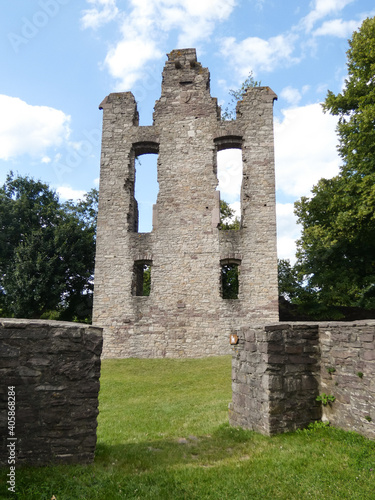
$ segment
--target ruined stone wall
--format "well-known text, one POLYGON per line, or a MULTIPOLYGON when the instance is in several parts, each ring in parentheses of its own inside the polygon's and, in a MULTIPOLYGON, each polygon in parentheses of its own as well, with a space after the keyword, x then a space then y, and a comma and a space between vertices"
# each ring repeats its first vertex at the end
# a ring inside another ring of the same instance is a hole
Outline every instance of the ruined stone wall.
POLYGON ((94 324, 104 328, 104 357, 166 357, 219 355, 229 353, 228 340, 230 333, 254 320, 258 323, 278 321, 278 311, 274 162, 273 145, 273 105, 276 95, 267 87, 249 89, 237 108, 237 119, 231 122, 221 122, 217 101, 210 95, 208 70, 197 61, 194 48, 170 52, 163 72, 161 95, 155 106, 153 126, 138 126, 138 114, 134 97, 130 92, 111 94, 105 98, 100 107, 103 111, 103 130, 94 297, 94 324), (217 190, 216 157, 218 151, 229 148, 242 148, 243 176, 241 200, 242 210, 240 231, 224 232, 219 230, 219 198, 217 190), (158 154, 158 172, 159 194, 154 208, 153 229, 149 234, 138 234, 137 204, 134 198, 135 158, 146 153, 158 154), (239 299, 223 299, 221 293, 221 263, 232 259, 240 264, 239 299), (151 292, 148 298, 134 294, 135 265, 144 262, 151 264, 151 292))
POLYGON ((321 417, 321 407, 315 400, 319 392, 320 361, 318 325, 286 324, 281 323, 269 326, 243 329, 239 332, 239 344, 233 347, 232 380, 233 401, 230 407, 230 421, 232 425, 251 429, 270 435, 300 428, 321 417))
POLYGON ((323 419, 328 420, 335 426, 348 430, 354 430, 370 438, 375 439, 375 321, 365 320, 351 323, 330 323, 322 324, 320 328, 321 366, 320 393, 333 394, 337 399, 333 404, 323 407, 323 419))
POLYGON ((81 324, 34 320, 0 319, 0 465, 7 465, 11 450, 8 445, 15 445, 15 465, 36 465, 86 463, 93 461, 96 444, 96 437, 100 367, 100 356, 102 348, 102 333, 101 329, 81 324), (15 434, 9 434, 8 421, 8 390, 11 386, 11 402, 15 402, 15 428, 10 430, 15 434))
POLYGON ((373 375, 375 366, 375 321, 368 320, 350 323, 278 323, 274 325, 240 329, 238 333, 239 341, 237 345, 232 347, 232 379, 233 399, 230 405, 230 421, 232 425, 252 429, 269 435, 301 428, 316 420, 329 420, 332 425, 348 430, 353 430, 371 438, 375 438, 375 388, 373 375), (316 397, 323 393, 335 396, 336 400, 325 407, 316 401, 316 397))

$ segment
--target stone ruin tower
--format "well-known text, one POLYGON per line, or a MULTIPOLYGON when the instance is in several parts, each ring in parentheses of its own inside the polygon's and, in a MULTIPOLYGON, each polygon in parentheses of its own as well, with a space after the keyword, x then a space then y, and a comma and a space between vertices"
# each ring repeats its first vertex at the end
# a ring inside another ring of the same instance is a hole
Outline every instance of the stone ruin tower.
POLYGON ((155 105, 152 126, 139 126, 136 102, 131 92, 110 93, 99 106, 103 111, 103 127, 95 279, 94 324, 104 328, 103 357, 195 357, 226 354, 230 352, 229 337, 244 326, 278 321, 278 305, 273 125, 273 102, 277 97, 269 87, 249 88, 237 107, 236 121, 222 121, 216 98, 210 97, 210 72, 197 61, 195 48, 171 51, 163 71, 161 96, 155 105), (217 190, 217 152, 229 148, 242 149, 243 173, 241 196, 241 228, 237 230, 219 230, 219 194, 217 190), (134 194, 136 157, 149 153, 157 154, 158 197, 153 209, 153 230, 149 233, 138 233, 138 210, 134 194), (238 298, 223 298, 222 281, 225 268, 238 271, 238 298), (151 268, 151 288, 148 296, 143 295, 144 268, 151 268))

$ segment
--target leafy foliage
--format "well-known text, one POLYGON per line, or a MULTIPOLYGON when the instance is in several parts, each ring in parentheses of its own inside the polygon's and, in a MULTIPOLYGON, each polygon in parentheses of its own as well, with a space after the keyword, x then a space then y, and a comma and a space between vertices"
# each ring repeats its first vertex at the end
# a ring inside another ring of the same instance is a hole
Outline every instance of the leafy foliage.
POLYGON ((331 395, 327 395, 326 393, 322 393, 322 394, 316 397, 316 401, 321 402, 323 406, 327 406, 328 404, 332 403, 336 400, 335 396, 331 395))
POLYGON ((143 296, 148 296, 150 295, 151 285, 151 265, 146 264, 144 265, 143 274, 143 296))
POLYGON ((278 264, 278 278, 279 296, 284 297, 287 301, 293 302, 297 300, 300 296, 303 290, 303 288, 299 278, 297 269, 293 267, 288 259, 279 259, 278 264))
POLYGON ((252 70, 248 76, 242 84, 240 88, 236 90, 232 89, 229 90, 229 94, 231 98, 230 104, 226 107, 222 113, 222 120, 228 121, 229 120, 234 120, 236 116, 236 109, 237 102, 241 100, 245 94, 247 89, 253 87, 257 87, 261 86, 261 82, 254 79, 252 70))
POLYGON ((222 293, 222 299, 238 299, 239 281, 239 265, 229 263, 222 266, 221 271, 222 293))
POLYGON ((343 92, 335 95, 329 90, 323 109, 339 117, 337 129, 339 140, 339 152, 343 160, 339 175, 331 179, 321 179, 313 189, 311 198, 302 197, 295 205, 295 212, 302 227, 302 236, 298 243, 297 268, 313 300, 327 307, 334 306, 357 306, 368 308, 375 308, 375 93, 375 17, 364 21, 359 31, 354 33, 348 51, 348 77, 343 92))
POLYGON ((11 172, 0 190, 0 307, 2 315, 30 318, 49 317, 49 311, 58 311, 58 318, 69 320, 77 319, 84 320, 91 317, 95 247, 97 190, 93 190, 75 205, 71 202, 61 204, 56 195, 46 184, 27 177, 15 177, 11 172))
POLYGON ((240 229, 240 222, 239 217, 235 216, 235 212, 226 201, 220 199, 220 220, 219 229, 226 230, 236 230, 240 229))
MULTIPOLYGON (((222 298, 227 299, 238 299, 239 281, 239 268, 237 264, 229 263, 222 266, 221 271, 221 280, 222 298)), ((235 216, 235 212, 226 201, 222 200, 220 202, 220 222, 219 229, 226 230, 236 230, 240 229, 240 222, 239 217, 235 216)))

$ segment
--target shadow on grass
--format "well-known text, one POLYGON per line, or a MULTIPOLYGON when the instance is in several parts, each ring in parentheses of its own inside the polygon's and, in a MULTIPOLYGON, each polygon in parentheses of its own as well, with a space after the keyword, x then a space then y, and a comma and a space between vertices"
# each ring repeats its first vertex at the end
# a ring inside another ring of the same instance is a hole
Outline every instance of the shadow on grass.
POLYGON ((216 463, 240 455, 245 447, 248 451, 254 448, 260 449, 262 441, 265 447, 269 439, 253 432, 237 428, 232 428, 225 424, 209 435, 197 436, 191 435, 173 439, 155 439, 138 443, 114 444, 112 445, 98 442, 95 463, 104 467, 116 466, 130 473, 138 473, 157 468, 166 468, 171 467, 176 468, 187 465, 205 467, 211 467, 216 463))
MULTIPOLYGON (((34 500, 64 500, 163 499, 282 499, 288 500, 308 498, 355 499, 372 498, 375 462, 375 444, 353 433, 347 433, 331 428, 280 435, 270 438, 249 431, 231 428, 226 423, 210 435, 155 439, 139 443, 108 444, 99 442, 94 464, 87 466, 66 466, 33 468, 29 467, 19 468, 16 475, 17 494, 7 498, 34 500)), ((0 485, 0 498, 5 489, 3 481, 0 485)))

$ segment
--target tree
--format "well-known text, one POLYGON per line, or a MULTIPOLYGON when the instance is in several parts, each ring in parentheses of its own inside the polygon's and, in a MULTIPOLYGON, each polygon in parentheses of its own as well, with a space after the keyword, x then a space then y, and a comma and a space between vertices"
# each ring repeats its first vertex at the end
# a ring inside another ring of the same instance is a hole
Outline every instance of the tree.
POLYGON ((143 276, 143 296, 148 296, 150 295, 151 287, 151 265, 147 264, 144 265, 143 276))
POLYGON ((226 230, 231 230, 235 229, 236 230, 240 229, 240 222, 239 218, 235 214, 235 210, 231 208, 229 204, 225 200, 220 200, 220 220, 219 229, 226 230))
POLYGON ((348 59, 348 78, 345 82, 345 88, 342 93, 336 95, 329 90, 323 109, 340 118, 337 129, 339 137, 339 152, 344 161, 342 168, 342 175, 353 176, 374 175, 375 167, 375 129, 374 125, 375 115, 375 17, 364 21, 358 32, 354 32, 352 39, 348 41, 350 47, 347 53, 348 59))
POLYGON ((53 310, 58 310, 60 319, 85 319, 91 316, 94 261, 95 251, 95 204, 98 192, 92 191, 77 206, 72 203, 61 204, 56 195, 46 184, 26 177, 15 177, 10 173, 0 191, 0 225, 1 229, 0 254, 0 307, 2 315, 31 318, 38 318, 53 310))
POLYGON ((302 227, 302 236, 298 243, 297 266, 308 288, 318 302, 328 307, 333 305, 348 306, 375 307, 375 94, 375 17, 364 21, 359 31, 354 33, 348 51, 348 75, 343 92, 335 95, 329 90, 323 109, 339 117, 337 129, 339 140, 338 149, 343 162, 339 175, 331 179, 321 179, 312 191, 313 195, 310 199, 305 197, 295 204, 295 212, 302 227))
POLYGON ((229 90, 229 94, 231 98, 230 104, 226 107, 222 113, 222 120, 234 120, 236 115, 235 109, 238 101, 242 100, 242 99, 245 94, 247 89, 253 87, 257 87, 261 86, 261 82, 254 79, 253 72, 251 71, 248 76, 242 84, 240 88, 236 90, 232 89, 229 90))
POLYGON ((224 299, 238 299, 239 283, 239 265, 235 264, 228 263, 221 266, 221 275, 222 297, 224 299))
MULTIPOLYGON (((231 263, 222 265, 221 270, 221 276, 222 298, 227 299, 238 299, 239 279, 239 269, 238 265, 231 263)), ((220 220, 219 229, 224 230, 236 230, 240 229, 240 222, 239 217, 235 216, 235 212, 226 201, 220 199, 220 220)))
POLYGON ((278 264, 278 280, 279 296, 292 303, 297 300, 301 293, 301 284, 299 279, 298 272, 295 267, 291 265, 290 261, 287 259, 279 259, 278 264))

